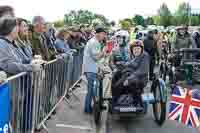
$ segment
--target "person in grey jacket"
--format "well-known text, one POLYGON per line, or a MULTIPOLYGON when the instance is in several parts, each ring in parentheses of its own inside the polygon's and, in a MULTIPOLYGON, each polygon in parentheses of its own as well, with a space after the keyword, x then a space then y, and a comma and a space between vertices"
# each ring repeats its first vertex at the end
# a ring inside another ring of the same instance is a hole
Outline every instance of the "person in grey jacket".
POLYGON ((131 42, 130 47, 130 61, 129 61, 124 65, 124 69, 121 72, 121 76, 119 75, 117 76, 122 77, 118 80, 113 82, 114 84, 112 87, 112 92, 114 96, 114 97, 118 98, 120 95, 123 89, 126 88, 131 94, 135 94, 135 92, 139 90, 139 92, 141 95, 143 88, 148 81, 149 65, 149 55, 145 52, 144 51, 144 46, 142 41, 138 40, 131 42), (117 83, 114 83, 115 82, 117 83))
POLYGON ((98 65, 102 63, 99 62, 106 56, 106 49, 102 44, 101 42, 106 38, 107 34, 107 33, 104 27, 100 27, 96 28, 96 36, 89 40, 84 50, 83 63, 83 72, 88 82, 88 89, 85 100, 84 112, 87 113, 92 113, 92 100, 93 96, 96 96, 97 88, 96 83, 98 83, 97 74, 99 69, 98 65))
POLYGON ((28 72, 37 71, 41 70, 42 66, 37 64, 24 64, 22 61, 22 59, 19 53, 16 52, 16 48, 15 40, 16 40, 18 36, 18 32, 16 26, 17 25, 16 21, 17 20, 12 17, 6 16, 7 17, 2 17, 0 20, 0 69, 11 75, 13 75, 22 72, 28 72))
POLYGON ((177 28, 177 33, 176 38, 174 44, 172 48, 173 52, 174 50, 178 50, 182 48, 192 48, 192 39, 190 35, 190 33, 188 33, 187 27, 183 26, 181 26, 177 28))

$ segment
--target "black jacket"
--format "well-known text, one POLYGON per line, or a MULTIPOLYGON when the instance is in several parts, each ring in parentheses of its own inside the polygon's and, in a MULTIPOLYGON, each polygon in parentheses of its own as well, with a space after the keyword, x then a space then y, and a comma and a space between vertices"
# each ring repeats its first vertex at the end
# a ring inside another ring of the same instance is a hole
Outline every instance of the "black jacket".
POLYGON ((155 41, 154 42, 153 38, 147 37, 144 41, 144 50, 148 53, 151 58, 155 58, 158 57, 159 59, 159 53, 158 48, 155 41))
POLYGON ((132 82, 139 81, 137 80, 146 82, 148 81, 149 65, 149 56, 145 51, 142 55, 133 59, 129 62, 126 65, 123 73, 125 73, 123 74, 129 73, 127 78, 126 78, 131 85, 132 82))

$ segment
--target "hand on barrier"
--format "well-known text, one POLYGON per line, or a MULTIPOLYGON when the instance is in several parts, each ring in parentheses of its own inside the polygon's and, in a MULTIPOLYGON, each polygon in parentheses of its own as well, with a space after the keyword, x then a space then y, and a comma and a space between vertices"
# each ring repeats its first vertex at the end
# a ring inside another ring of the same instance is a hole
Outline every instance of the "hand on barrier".
POLYGON ((31 63, 32 64, 41 64, 39 65, 45 64, 48 62, 43 60, 37 59, 33 59, 31 63))
POLYGON ((65 58, 61 55, 57 55, 56 58, 58 60, 63 60, 65 58))
POLYGON ((77 53, 77 51, 78 50, 74 49, 69 50, 73 53, 77 53))
POLYGON ((38 72, 42 70, 43 68, 41 64, 32 64, 32 68, 33 72, 38 72))
POLYGON ((43 60, 41 56, 39 55, 35 55, 31 63, 32 64, 41 64, 39 65, 45 64, 48 62, 44 60, 43 60))
POLYGON ((62 58, 62 59, 64 62, 68 62, 72 56, 72 55, 68 53, 63 53, 65 54, 61 54, 62 58))
POLYGON ((7 74, 5 72, 1 71, 0 72, 0 84, 4 82, 6 80, 7 76, 7 74))
POLYGON ((56 58, 57 60, 62 61, 68 61, 71 55, 70 55, 67 53, 62 53, 64 54, 57 55, 56 58))
POLYGON ((66 54, 69 56, 72 56, 73 54, 73 52, 71 50, 65 53, 66 54))

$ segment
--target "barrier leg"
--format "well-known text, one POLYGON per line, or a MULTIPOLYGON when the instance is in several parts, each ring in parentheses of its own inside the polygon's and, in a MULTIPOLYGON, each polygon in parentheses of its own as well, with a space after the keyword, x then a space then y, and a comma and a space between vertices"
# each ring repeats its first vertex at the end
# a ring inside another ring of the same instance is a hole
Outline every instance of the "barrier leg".
POLYGON ((78 96, 74 94, 73 90, 72 93, 72 94, 76 100, 80 103, 81 103, 80 97, 79 99, 78 96))
POLYGON ((68 89, 70 90, 68 92, 65 96, 66 100, 67 99, 71 98, 72 95, 80 104, 81 102, 81 101, 78 97, 73 91, 74 91, 78 83, 79 84, 81 82, 82 78, 81 76, 80 79, 76 81, 72 87, 68 89))
POLYGON ((69 100, 65 97, 64 96, 64 101, 68 104, 70 108, 73 108, 73 106, 71 105, 69 100))
POLYGON ((42 123, 42 125, 43 129, 47 131, 48 133, 48 129, 44 123, 42 123))

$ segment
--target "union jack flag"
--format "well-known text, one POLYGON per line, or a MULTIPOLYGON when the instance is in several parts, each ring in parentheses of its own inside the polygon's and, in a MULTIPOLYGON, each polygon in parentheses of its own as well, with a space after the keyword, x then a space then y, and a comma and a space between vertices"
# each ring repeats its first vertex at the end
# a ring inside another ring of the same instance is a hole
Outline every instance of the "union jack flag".
POLYGON ((180 87, 181 86, 176 86, 174 89, 171 97, 170 106, 168 119, 173 120, 175 120, 186 125, 190 127, 194 127, 195 128, 199 126, 200 124, 200 90, 192 90, 180 87))

